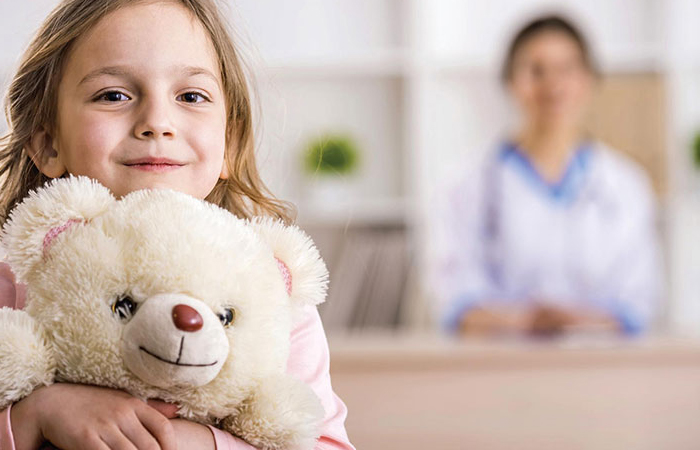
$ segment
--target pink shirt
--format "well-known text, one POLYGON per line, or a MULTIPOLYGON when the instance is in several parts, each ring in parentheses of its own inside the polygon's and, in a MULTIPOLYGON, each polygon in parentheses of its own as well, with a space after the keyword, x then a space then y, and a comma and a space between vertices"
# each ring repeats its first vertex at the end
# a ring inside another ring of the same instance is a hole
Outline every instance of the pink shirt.
MULTIPOLYGON (((322 323, 315 307, 309 307, 301 320, 297 323, 290 336, 291 346, 287 369, 288 373, 307 383, 319 397, 325 410, 325 415, 320 437, 315 446, 315 450, 354 450, 348 439, 344 424, 347 413, 346 407, 332 389, 329 371, 329 351, 322 323)), ((0 262, 0 308, 5 306, 20 309, 24 307, 25 299, 25 286, 15 284, 14 277, 7 264, 0 262)), ((213 432, 217 450, 255 450, 252 446, 226 432, 210 427, 213 432)), ((0 450, 15 450, 10 417, 11 406, 0 413, 0 450)))

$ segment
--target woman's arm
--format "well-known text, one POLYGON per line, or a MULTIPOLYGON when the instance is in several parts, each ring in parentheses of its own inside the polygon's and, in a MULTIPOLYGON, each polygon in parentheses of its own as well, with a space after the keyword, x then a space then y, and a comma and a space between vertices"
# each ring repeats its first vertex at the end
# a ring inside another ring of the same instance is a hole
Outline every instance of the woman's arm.
POLYGON ((435 221, 433 229, 432 242, 435 272, 433 278, 436 294, 441 304, 439 311, 442 328, 448 332, 489 333, 493 330, 517 331, 522 317, 517 316, 516 311, 498 305, 502 302, 493 301, 501 294, 488 267, 487 249, 488 245, 487 229, 494 233, 487 225, 487 213, 488 209, 485 174, 482 164, 490 164, 490 159, 465 171, 460 182, 444 189, 440 198, 435 201, 436 209, 432 215, 435 221))
POLYGON ((621 330, 628 334, 637 334, 645 330, 651 325, 663 295, 664 273, 657 224, 657 207, 654 195, 649 182, 640 168, 637 172, 630 170, 625 171, 619 170, 617 190, 619 214, 617 229, 618 243, 617 256, 600 295, 602 305, 618 323, 621 330))

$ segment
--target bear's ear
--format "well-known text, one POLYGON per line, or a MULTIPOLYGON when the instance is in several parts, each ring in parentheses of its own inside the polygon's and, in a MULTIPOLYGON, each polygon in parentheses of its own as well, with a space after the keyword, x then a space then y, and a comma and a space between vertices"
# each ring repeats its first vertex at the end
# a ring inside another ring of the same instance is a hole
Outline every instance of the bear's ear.
POLYGON ((317 249, 309 236, 295 226, 288 226, 279 220, 258 217, 251 220, 250 224, 265 243, 269 245, 273 251, 280 271, 280 276, 284 279, 289 296, 293 303, 300 305, 317 305, 324 302, 328 285, 328 271, 317 249))
POLYGON ((18 280, 25 282, 28 275, 34 271, 49 254, 50 248, 55 239, 75 226, 87 222, 103 213, 116 201, 107 188, 86 177, 71 177, 56 179, 31 193, 10 212, 8 219, 3 227, 2 238, 2 246, 6 253, 5 261, 10 265, 18 280))

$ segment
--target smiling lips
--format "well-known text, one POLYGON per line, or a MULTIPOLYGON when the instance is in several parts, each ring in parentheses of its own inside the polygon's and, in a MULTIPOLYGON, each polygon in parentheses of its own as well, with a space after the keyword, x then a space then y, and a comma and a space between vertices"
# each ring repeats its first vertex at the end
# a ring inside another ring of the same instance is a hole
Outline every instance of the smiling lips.
POLYGON ((124 164, 125 166, 139 170, 153 172, 164 172, 174 170, 183 166, 183 163, 165 158, 158 158, 146 157, 148 158, 143 158, 126 161, 124 164))
POLYGON ((198 364, 188 363, 184 363, 180 362, 182 354, 183 347, 184 341, 184 337, 181 337, 179 352, 177 360, 173 361, 164 358, 150 351, 143 346, 139 346, 139 350, 163 362, 170 364, 179 366, 192 367, 207 367, 212 366, 217 364, 217 360, 211 363, 198 364))

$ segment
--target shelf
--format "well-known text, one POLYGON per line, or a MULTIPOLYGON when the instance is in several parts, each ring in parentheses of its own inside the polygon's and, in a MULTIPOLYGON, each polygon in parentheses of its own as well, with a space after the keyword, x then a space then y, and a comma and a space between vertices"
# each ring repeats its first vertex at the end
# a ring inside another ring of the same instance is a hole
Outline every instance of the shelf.
POLYGON ((376 226, 403 226, 407 221, 407 213, 406 200, 398 198, 377 198, 350 201, 343 203, 323 203, 316 201, 298 202, 298 221, 301 227, 348 227, 365 226, 369 227, 376 226))
POLYGON ((261 70, 267 75, 275 77, 296 77, 313 78, 346 77, 350 78, 359 77, 398 77, 407 74, 408 65, 408 53, 400 50, 388 50, 362 55, 355 55, 307 57, 283 59, 273 59, 267 60, 261 70))
POLYGON ((603 73, 623 73, 646 72, 663 72, 667 69, 667 65, 664 49, 662 45, 655 45, 649 44, 636 46, 624 45, 616 45, 603 48, 597 58, 600 68, 603 73))
MULTIPOLYGON (((665 57, 664 48, 659 45, 641 45, 637 46, 621 45, 612 45, 602 49, 596 57, 602 73, 660 72, 668 71, 668 64, 665 57)), ((454 55, 440 56, 422 61, 418 64, 428 73, 441 76, 499 76, 500 60, 489 54, 456 54, 454 55)))
MULTIPOLYGON (((419 73, 435 76, 464 76, 481 75, 498 76, 500 61, 490 54, 462 54, 428 57, 422 57, 403 49, 391 49, 358 55, 305 57, 278 59, 272 58, 260 64, 259 72, 274 77, 324 78, 337 77, 355 78, 360 77, 401 77, 419 73)), ((660 45, 610 45, 600 51, 597 59, 602 73, 659 72, 664 72, 670 69, 665 49, 660 45)), ((692 60, 683 66, 700 68, 700 58, 688 58, 692 60)))

